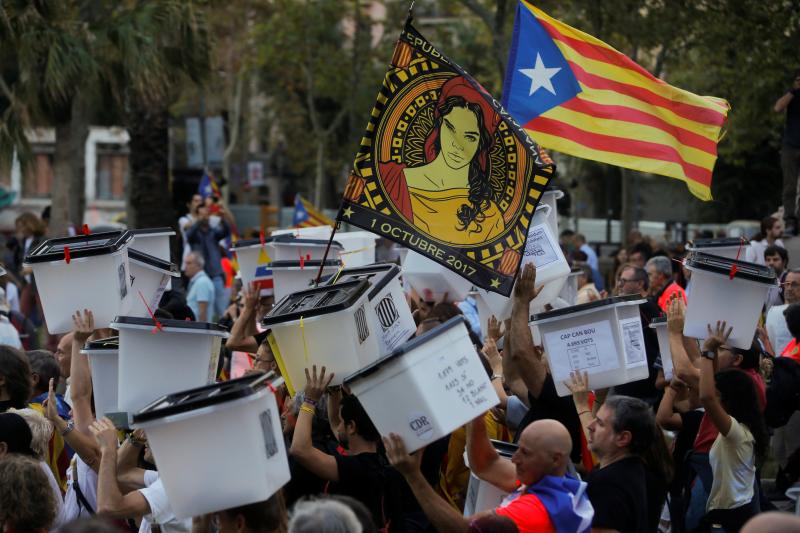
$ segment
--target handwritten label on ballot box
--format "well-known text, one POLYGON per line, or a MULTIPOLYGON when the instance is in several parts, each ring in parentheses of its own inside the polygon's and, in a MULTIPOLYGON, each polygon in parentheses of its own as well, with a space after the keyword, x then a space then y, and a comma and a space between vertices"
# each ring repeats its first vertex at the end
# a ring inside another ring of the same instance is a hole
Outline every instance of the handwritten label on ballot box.
POLYGON ((586 371, 590 375, 612 370, 619 368, 619 362, 610 322, 605 320, 545 334, 545 342, 552 374, 556 381, 568 380, 571 371, 586 371))

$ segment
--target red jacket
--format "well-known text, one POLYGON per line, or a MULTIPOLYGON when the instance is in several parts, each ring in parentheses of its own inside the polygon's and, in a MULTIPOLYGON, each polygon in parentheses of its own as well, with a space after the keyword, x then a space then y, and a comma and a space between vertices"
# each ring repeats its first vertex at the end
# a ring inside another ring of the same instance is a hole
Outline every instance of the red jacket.
POLYGON ((665 312, 667 312, 667 307, 671 299, 674 294, 679 293, 685 303, 687 299, 685 291, 680 285, 673 281, 663 290, 657 301, 659 307, 665 312))

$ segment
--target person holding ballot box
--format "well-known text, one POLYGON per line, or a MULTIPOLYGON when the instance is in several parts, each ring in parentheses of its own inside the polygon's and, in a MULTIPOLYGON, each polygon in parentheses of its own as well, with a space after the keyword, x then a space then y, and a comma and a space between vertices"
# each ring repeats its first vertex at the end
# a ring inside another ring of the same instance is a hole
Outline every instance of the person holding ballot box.
POLYGON ((467 447, 471 468, 478 477, 510 493, 497 508, 465 518, 457 511, 428 484, 421 472, 420 467, 423 449, 409 456, 400 435, 392 433, 383 439, 390 462, 405 478, 429 520, 437 532, 456 532, 481 529, 472 526, 492 516, 509 518, 521 533, 566 531, 581 532, 590 531, 594 511, 586 493, 586 484, 567 474, 572 443, 569 432, 560 422, 553 420, 538 420, 528 425, 519 439, 519 447, 511 459, 501 457, 492 445, 486 432, 483 415, 468 425, 467 447))

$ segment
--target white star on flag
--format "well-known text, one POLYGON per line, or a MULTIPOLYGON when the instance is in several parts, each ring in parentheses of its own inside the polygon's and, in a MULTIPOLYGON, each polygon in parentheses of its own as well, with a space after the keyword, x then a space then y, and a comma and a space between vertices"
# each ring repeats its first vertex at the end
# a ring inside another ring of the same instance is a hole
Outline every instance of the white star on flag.
POLYGON ((552 84, 551 78, 557 74, 561 69, 561 67, 546 68, 539 53, 537 53, 536 62, 534 68, 530 69, 518 69, 522 74, 531 79, 531 86, 529 92, 530 97, 540 88, 544 88, 555 96, 556 92, 552 84))

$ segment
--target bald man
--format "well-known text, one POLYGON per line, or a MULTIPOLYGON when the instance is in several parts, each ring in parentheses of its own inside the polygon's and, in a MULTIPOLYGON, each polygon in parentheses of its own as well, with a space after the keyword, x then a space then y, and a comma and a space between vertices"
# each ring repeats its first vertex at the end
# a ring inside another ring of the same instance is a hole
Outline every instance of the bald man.
POLYGON ((394 434, 384 439, 389 460, 396 469, 403 474, 428 518, 438 532, 464 532, 473 520, 491 514, 506 517, 513 521, 521 533, 552 532, 557 530, 589 531, 594 512, 585 493, 586 484, 567 475, 572 442, 569 432, 561 422, 548 419, 538 420, 527 426, 520 436, 518 449, 511 459, 500 457, 489 440, 483 416, 474 419, 467 429, 467 448, 471 470, 476 476, 510 494, 498 508, 464 518, 430 486, 422 475, 419 466, 422 453, 417 452, 412 457, 407 453, 401 438, 394 434))
POLYGON ((741 533, 758 533, 766 531, 773 533, 795 533, 800 530, 800 517, 781 512, 767 512, 758 515, 747 522, 741 530, 741 533))

